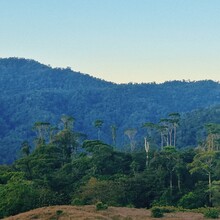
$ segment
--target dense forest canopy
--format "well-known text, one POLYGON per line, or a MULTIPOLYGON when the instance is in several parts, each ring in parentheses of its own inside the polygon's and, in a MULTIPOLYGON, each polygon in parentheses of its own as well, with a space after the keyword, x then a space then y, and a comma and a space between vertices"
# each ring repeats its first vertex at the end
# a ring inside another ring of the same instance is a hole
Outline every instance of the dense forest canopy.
MULTIPOLYGON (((220 83, 209 80, 196 82, 182 81, 177 81, 167 82, 160 84, 153 83, 131 84, 116 84, 95 78, 88 75, 73 71, 69 68, 64 69, 60 68, 52 68, 32 60, 14 58, 0 59, 0 163, 10 163, 18 156, 17 153, 23 141, 28 140, 33 149, 35 145, 34 142, 35 131, 32 129, 35 122, 42 122, 49 123, 56 126, 58 130, 62 129, 60 118, 64 115, 69 115, 74 117, 74 129, 85 135, 86 133, 88 139, 95 139, 98 137, 103 141, 111 145, 115 145, 118 149, 130 149, 131 140, 127 134, 135 133, 133 139, 134 149, 139 148, 144 146, 144 138, 146 131, 143 125, 149 122, 158 124, 162 118, 166 118, 171 112, 178 112, 181 116, 181 120, 177 130, 177 147, 182 148, 189 146, 196 146, 200 140, 204 140, 205 134, 204 123, 219 123, 220 83), (102 121, 97 125, 96 121, 102 121)), ((159 145, 160 139, 157 133, 152 132, 155 137, 152 144, 159 145)))
MULTIPOLYGON (((119 151, 114 147, 99 140, 87 140, 84 135, 74 130, 74 118, 66 115, 61 117, 62 129, 58 130, 51 129, 50 124, 45 122, 36 122, 33 127, 36 131, 35 149, 31 151, 31 146, 27 141, 23 141, 20 151, 20 158, 14 161, 13 165, 0 165, 0 218, 40 207, 55 205, 80 205, 101 204, 105 207, 109 206, 124 206, 142 208, 162 207, 168 211, 175 208, 186 209, 197 209, 207 207, 220 207, 220 162, 220 124, 212 123, 205 124, 206 135, 204 140, 195 148, 178 149, 175 145, 176 135, 175 130, 180 119, 178 113, 172 113, 167 120, 163 119, 162 135, 164 142, 159 149, 152 148, 150 142, 154 140, 153 136, 149 136, 155 125, 149 122, 144 125, 148 130, 148 135, 145 140, 145 149, 127 152, 119 151)), ((131 139, 136 133, 135 129, 128 129, 126 133, 131 139)), ((95 125, 98 130, 102 125, 102 120, 96 120, 95 125)), ((211 210, 206 208, 203 212, 211 210)))

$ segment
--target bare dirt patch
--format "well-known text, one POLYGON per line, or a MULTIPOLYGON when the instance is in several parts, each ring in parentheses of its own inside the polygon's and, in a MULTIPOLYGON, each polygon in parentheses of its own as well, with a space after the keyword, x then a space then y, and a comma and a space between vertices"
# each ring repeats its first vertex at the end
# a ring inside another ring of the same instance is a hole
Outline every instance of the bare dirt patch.
MULTIPOLYGON (((100 211, 96 211, 95 206, 52 206, 50 207, 46 207, 40 208, 23 213, 19 214, 15 216, 4 218, 4 220, 82 220, 139 220, 155 220, 159 218, 151 218, 151 211, 146 209, 141 209, 121 207, 110 207, 106 210, 100 211)), ((174 213, 167 213, 164 217, 159 219, 166 220, 203 220, 205 219, 202 214, 197 213, 183 212, 178 212, 174 213)))

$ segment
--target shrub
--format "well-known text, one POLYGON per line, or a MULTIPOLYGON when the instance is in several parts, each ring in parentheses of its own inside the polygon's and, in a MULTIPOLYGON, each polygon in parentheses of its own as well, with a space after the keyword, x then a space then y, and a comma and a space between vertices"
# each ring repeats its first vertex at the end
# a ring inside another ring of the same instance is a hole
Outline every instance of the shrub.
POLYGON ((62 210, 57 210, 56 213, 57 216, 61 215, 63 212, 62 210))
POLYGON ((134 205, 130 203, 131 204, 127 204, 126 207, 129 208, 135 208, 135 206, 134 205))
POLYGON ((155 218, 160 218, 164 216, 163 214, 163 210, 159 207, 153 207, 151 210, 151 216, 155 218))
POLYGON ((206 209, 204 212, 204 217, 209 218, 213 218, 214 219, 219 217, 219 211, 217 209, 213 208, 208 208, 210 209, 206 209))
POLYGON ((74 199, 73 199, 71 203, 72 205, 79 206, 84 205, 84 203, 81 199, 77 198, 76 198, 74 199))
POLYGON ((101 202, 97 202, 96 205, 96 210, 104 210, 108 209, 108 205, 101 202))
POLYGON ((188 192, 190 193, 186 194, 179 200, 178 205, 179 206, 183 207, 184 208, 190 209, 194 209, 202 206, 204 204, 201 204, 202 199, 201 199, 197 193, 193 192, 188 192))

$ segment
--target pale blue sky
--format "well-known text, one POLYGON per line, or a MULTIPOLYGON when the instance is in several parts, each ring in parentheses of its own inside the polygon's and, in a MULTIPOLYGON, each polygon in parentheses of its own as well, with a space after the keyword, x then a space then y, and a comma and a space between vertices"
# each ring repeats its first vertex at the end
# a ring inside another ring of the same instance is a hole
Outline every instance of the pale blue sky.
POLYGON ((102 79, 119 83, 134 82, 161 82, 169 80, 182 79, 198 80, 207 79, 220 80, 220 0, 0 0, 0 57, 21 57, 34 59, 45 64, 49 64, 54 67, 65 67, 69 66, 74 70, 89 74, 102 79))

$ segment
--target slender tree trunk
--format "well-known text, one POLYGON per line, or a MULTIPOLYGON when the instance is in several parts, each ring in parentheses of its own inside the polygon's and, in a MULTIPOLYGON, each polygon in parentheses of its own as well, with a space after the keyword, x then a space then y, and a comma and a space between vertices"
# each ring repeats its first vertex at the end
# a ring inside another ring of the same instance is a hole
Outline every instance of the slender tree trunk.
POLYGON ((161 131, 161 149, 163 149, 163 144, 164 146, 163 139, 164 138, 163 135, 161 131))
POLYGON ((169 146, 172 146, 172 130, 170 130, 169 135, 169 146))
POLYGON ((149 165, 149 149, 150 147, 149 142, 147 142, 146 136, 144 139, 145 140, 145 144, 146 158, 146 166, 148 169, 149 165))
POLYGON ((176 126, 174 126, 174 140, 173 138, 174 148, 176 145, 176 126))
POLYGON ((132 139, 130 143, 131 151, 132 152, 133 152, 135 148, 135 141, 133 140, 132 139))
POLYGON ((148 169, 149 165, 149 153, 147 151, 146 162, 146 166, 148 169))

